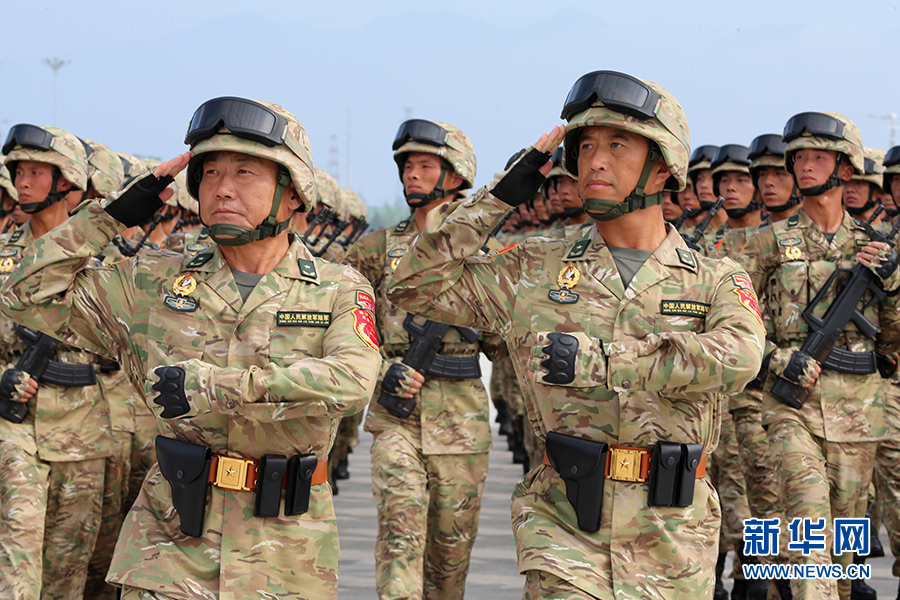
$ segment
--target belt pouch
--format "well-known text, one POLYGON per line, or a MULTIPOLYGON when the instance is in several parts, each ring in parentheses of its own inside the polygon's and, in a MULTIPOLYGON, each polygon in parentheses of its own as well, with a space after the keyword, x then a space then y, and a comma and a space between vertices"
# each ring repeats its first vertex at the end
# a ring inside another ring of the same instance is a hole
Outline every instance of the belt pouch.
POLYGON ((652 451, 649 475, 648 506, 673 506, 680 468, 682 449, 679 443, 662 441, 655 444, 652 451))
POLYGON ((681 444, 681 450, 682 460, 679 466, 680 474, 678 487, 676 488, 672 506, 677 507, 685 507, 690 506, 693 502, 695 482, 698 468, 702 457, 702 446, 698 444, 681 444))
POLYGON ((566 486, 566 495, 576 514, 579 528, 587 532, 595 532, 599 529, 604 493, 603 489, 606 473, 606 465, 609 448, 607 443, 594 441, 553 432, 548 432, 546 439, 547 454, 552 466, 564 481, 566 486))
POLYGON ((170 485, 173 505, 179 515, 181 531, 187 535, 197 537, 202 535, 206 504, 206 498, 212 454, 209 448, 157 435, 156 442, 157 457, 160 471, 170 485))
POLYGON ((287 456, 283 455, 266 454, 262 457, 259 464, 254 515, 258 517, 278 517, 280 508, 281 492, 288 466, 287 456))
POLYGON ((302 514, 308 511, 312 478, 317 466, 318 460, 315 454, 302 454, 291 457, 289 461, 285 501, 285 516, 292 516, 302 514))

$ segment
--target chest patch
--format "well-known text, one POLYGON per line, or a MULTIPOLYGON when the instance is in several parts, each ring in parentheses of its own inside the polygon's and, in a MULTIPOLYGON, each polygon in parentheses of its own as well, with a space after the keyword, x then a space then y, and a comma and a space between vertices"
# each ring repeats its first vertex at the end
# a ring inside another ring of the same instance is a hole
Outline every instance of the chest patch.
POLYGON ((276 312, 276 325, 281 326, 322 327, 329 327, 331 323, 331 313, 321 312, 283 311, 276 312))
POLYGON ((187 246, 187 251, 192 252, 201 252, 207 249, 210 246, 207 244, 199 243, 195 243, 187 246))
POLYGON ((168 295, 164 297, 164 304, 169 308, 181 312, 194 312, 198 307, 198 302, 190 298, 171 296, 168 295))
POLYGON ((0 258, 11 257, 15 256, 19 253, 17 248, 5 248, 0 251, 0 258))
POLYGON ((802 243, 802 238, 786 238, 788 239, 779 240, 779 245, 784 246, 796 246, 802 243))
POLYGON ((664 315, 687 316, 692 317, 705 318, 709 311, 710 305, 705 303, 692 301, 680 300, 661 300, 660 313, 664 315))

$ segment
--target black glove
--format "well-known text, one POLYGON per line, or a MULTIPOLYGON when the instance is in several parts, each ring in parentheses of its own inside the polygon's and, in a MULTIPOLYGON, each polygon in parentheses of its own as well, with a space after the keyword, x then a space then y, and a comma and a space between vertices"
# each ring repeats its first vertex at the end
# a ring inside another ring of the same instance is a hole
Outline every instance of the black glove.
POLYGON ((575 380, 575 364, 579 348, 578 339, 571 335, 563 333, 551 333, 547 336, 552 342, 548 345, 543 347, 542 352, 550 357, 540 363, 541 367, 545 368, 550 372, 543 378, 546 383, 557 384, 568 384, 575 380))
POLYGON ((783 371, 782 376, 793 383, 802 385, 808 380, 808 376, 804 377, 807 368, 811 357, 806 353, 798 350, 793 352, 787 365, 783 371))
POLYGON ((517 207, 532 199, 546 178, 539 170, 550 159, 551 155, 533 148, 505 172, 490 191, 495 196, 502 201, 512 207, 517 207))
POLYGON ((107 213, 121 223, 129 227, 140 225, 150 220, 163 205, 163 201, 159 198, 159 194, 175 180, 170 176, 157 177, 150 172, 128 181, 123 189, 105 208, 107 213))
POLYGON ((382 390, 387 393, 396 396, 402 396, 407 393, 409 386, 412 381, 411 367, 399 362, 394 362, 388 369, 382 381, 382 390))
POLYGON ((882 259, 880 265, 875 269, 875 273, 883 280, 885 280, 892 275, 898 266, 898 253, 892 249, 887 256, 882 259))
POLYGON ((159 392, 159 395, 153 398, 153 402, 164 408, 161 417, 167 419, 181 416, 189 412, 190 408, 184 391, 185 371, 180 367, 166 366, 155 368, 155 374, 159 377, 159 381, 150 388, 154 391, 159 392))
POLYGON ((23 395, 30 377, 23 371, 16 368, 10 368, 4 372, 0 381, 0 401, 18 401, 23 395))

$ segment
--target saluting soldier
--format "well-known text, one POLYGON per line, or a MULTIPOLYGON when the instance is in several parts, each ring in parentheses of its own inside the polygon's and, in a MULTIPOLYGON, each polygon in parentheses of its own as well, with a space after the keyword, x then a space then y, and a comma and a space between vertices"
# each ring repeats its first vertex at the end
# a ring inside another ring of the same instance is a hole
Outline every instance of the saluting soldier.
POLYGON ((499 332, 511 349, 531 423, 548 448, 546 459, 523 478, 513 492, 512 519, 520 571, 526 574, 524 598, 699 598, 712 594, 720 520, 719 502, 705 471, 707 456, 717 444, 723 395, 738 391, 757 374, 761 358, 763 327, 746 273, 731 260, 712 261, 687 248, 680 235, 663 221, 659 195, 665 187, 676 192, 685 186, 690 140, 685 115, 676 100, 658 85, 617 72, 599 71, 582 76, 571 89, 563 110, 567 128, 557 127, 496 180, 428 226, 394 271, 388 297, 402 308, 444 321, 499 332), (549 170, 548 158, 564 137, 567 167, 576 176, 586 212, 597 221, 587 236, 577 240, 530 239, 502 252, 477 257, 485 238, 510 208, 530 198, 549 170))
POLYGON ((287 230, 293 210, 306 208, 314 191, 312 157, 306 132, 294 116, 278 105, 237 98, 218 98, 202 104, 189 123, 186 141, 193 151, 163 163, 104 202, 89 201, 67 222, 26 254, 2 297, 5 313, 67 341, 117 359, 158 419, 157 466, 151 469, 119 539, 108 580, 125 588, 123 598, 258 598, 266 592, 282 598, 336 598, 339 542, 325 467, 340 417, 360 411, 372 393, 380 362, 372 309, 361 298, 372 296, 371 286, 354 270, 315 259, 287 230), (103 268, 90 268, 89 261, 118 233, 151 217, 161 206, 173 176, 186 167, 190 194, 199 200, 200 214, 216 244, 200 255, 145 250, 128 260, 103 268))

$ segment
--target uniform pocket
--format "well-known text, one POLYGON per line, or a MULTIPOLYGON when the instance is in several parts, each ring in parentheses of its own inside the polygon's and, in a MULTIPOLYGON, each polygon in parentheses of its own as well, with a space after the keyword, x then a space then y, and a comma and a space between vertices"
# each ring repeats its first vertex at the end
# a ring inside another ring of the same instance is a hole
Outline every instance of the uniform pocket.
POLYGON ((800 315, 807 307, 809 303, 809 278, 808 263, 801 261, 782 263, 770 280, 771 288, 767 306, 781 339, 793 339, 792 334, 808 332, 808 326, 800 315))

